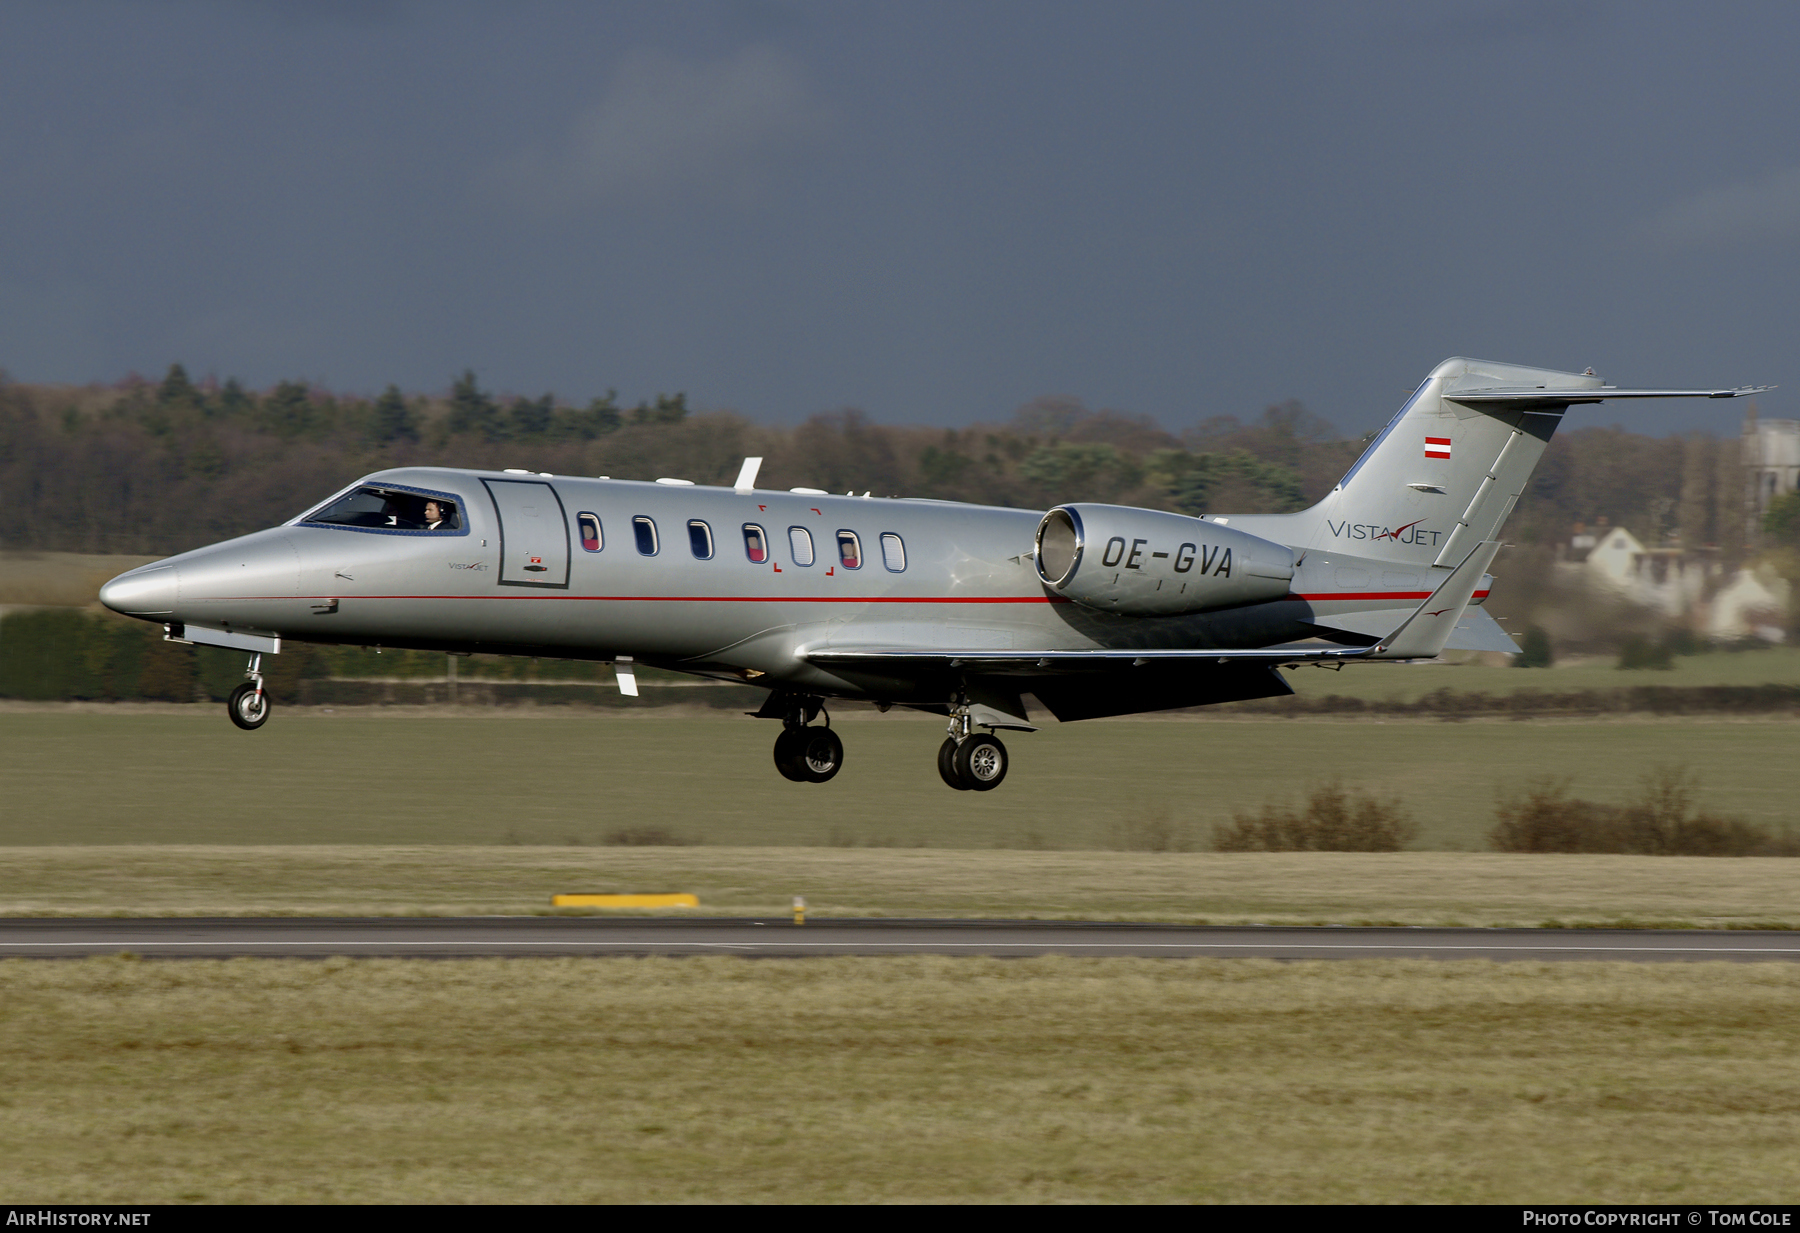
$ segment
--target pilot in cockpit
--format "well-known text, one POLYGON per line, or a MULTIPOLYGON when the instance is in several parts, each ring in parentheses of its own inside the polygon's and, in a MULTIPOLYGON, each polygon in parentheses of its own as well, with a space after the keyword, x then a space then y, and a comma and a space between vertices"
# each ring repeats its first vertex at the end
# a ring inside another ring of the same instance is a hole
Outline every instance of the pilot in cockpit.
POLYGON ((425 504, 423 512, 424 529, 433 531, 440 530, 454 530, 456 525, 453 505, 448 502, 441 502, 435 499, 428 499, 425 504))

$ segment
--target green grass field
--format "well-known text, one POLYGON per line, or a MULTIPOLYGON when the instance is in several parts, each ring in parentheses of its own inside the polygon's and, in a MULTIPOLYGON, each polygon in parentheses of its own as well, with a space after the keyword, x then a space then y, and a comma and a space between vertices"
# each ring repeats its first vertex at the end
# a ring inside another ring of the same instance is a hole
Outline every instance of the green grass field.
POLYGON ((1689 687, 1800 684, 1800 648, 1772 647, 1676 657, 1670 670, 1619 670, 1614 658, 1588 657, 1563 662, 1549 669, 1522 669, 1498 662, 1499 657, 1461 656, 1452 652, 1449 658, 1466 658, 1466 662, 1346 665, 1341 671, 1305 667, 1285 674, 1297 693, 1310 698, 1333 694, 1370 700, 1393 698, 1410 702, 1438 689, 1506 695, 1521 690, 1561 693, 1641 686, 1689 687))
POLYGON ((624 828, 659 828, 690 842, 723 845, 873 845, 945 848, 1102 848, 1139 845, 1146 826, 1182 845, 1208 847, 1212 825, 1271 800, 1293 800, 1326 779, 1401 799, 1421 826, 1418 848, 1484 850, 1496 793, 1542 775, 1571 776, 1577 795, 1620 801, 1655 767, 1686 764, 1700 776, 1702 807, 1781 827, 1797 816, 1800 761, 1791 755, 1800 727, 1785 721, 1423 722, 1145 719, 1054 725, 1034 735, 1007 735, 1014 761, 1007 783, 992 793, 954 793, 939 781, 932 762, 942 725, 925 717, 848 712, 839 720, 848 747, 844 772, 828 785, 793 785, 774 773, 769 751, 777 725, 740 716, 694 716, 668 707, 625 713, 556 708, 451 713, 283 708, 263 731, 240 733, 216 707, 96 707, 0 710, 0 846, 141 843, 226 844, 593 844, 624 828))
MULTIPOLYGON (((0 1191, 14 1202, 791 1202, 850 1201, 1783 1202, 1800 1182, 1800 1039, 1791 1026, 1800 973, 1793 965, 912 959, 787 961, 0 961, 0 1191)), ((914 717, 843 716, 848 766, 832 785, 788 785, 768 765, 773 724, 678 711, 282 711, 264 732, 240 734, 212 707, 12 707, 0 712, 0 914, 532 913, 562 890, 694 890, 719 915, 781 913, 801 893, 811 913, 1287 922, 1800 926, 1800 860, 1502 855, 1477 851, 1497 788, 1546 772, 1570 774, 1583 794, 1617 799, 1658 764, 1695 766, 1711 808, 1783 824, 1797 785, 1792 722, 1107 721, 1014 738, 1014 774, 995 794, 951 793, 930 766, 940 726, 914 717), (1117 851, 1154 834, 1202 845, 1212 823, 1332 777, 1406 800, 1431 850, 1386 854, 1117 851), (612 831, 660 828, 695 846, 606 846, 612 831)))
POLYGON ((353 1202, 1220 1202, 1701 1203, 1790 1202, 1800 1183, 1800 1038, 1792 1026, 1800 975, 1795 965, 918 959, 693 960, 0 962, 0 1190, 12 1203, 353 1202))

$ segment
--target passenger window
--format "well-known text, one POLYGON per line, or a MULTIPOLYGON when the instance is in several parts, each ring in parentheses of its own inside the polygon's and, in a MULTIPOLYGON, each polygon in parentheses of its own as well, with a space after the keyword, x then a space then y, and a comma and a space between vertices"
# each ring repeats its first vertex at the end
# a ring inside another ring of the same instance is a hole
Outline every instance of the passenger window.
POLYGON ((882 554, 885 567, 892 572, 903 572, 906 567, 906 556, 903 541, 898 534, 889 532, 881 535, 882 554))
POLYGON ((768 562, 769 556, 766 534, 762 527, 752 524, 744 524, 743 533, 746 555, 751 563, 760 564, 768 562))
POLYGON ((859 569, 861 564, 861 554, 859 538, 853 531, 839 530, 836 536, 840 563, 847 569, 859 569))
POLYGON ((657 529, 653 520, 645 516, 635 516, 632 521, 638 550, 642 555, 651 556, 656 555, 658 551, 657 529))
POLYGON ((601 525, 598 516, 590 512, 580 512, 577 517, 581 545, 587 552, 600 552, 603 543, 601 525))
POLYGON ((690 520, 687 525, 692 553, 696 559, 711 560, 714 554, 712 534, 709 525, 701 520, 690 520))
POLYGON ((794 526, 789 529, 790 548, 794 564, 798 566, 811 566, 814 562, 814 545, 809 531, 805 527, 794 526))

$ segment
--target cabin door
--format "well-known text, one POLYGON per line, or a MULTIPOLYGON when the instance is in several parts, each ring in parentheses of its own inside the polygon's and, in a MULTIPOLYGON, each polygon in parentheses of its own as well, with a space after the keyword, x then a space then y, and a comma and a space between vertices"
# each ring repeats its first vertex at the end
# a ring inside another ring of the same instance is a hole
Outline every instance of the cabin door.
POLYGON ((564 588, 568 587, 570 548, 566 514, 552 485, 540 481, 483 479, 495 503, 499 523, 501 566, 499 584, 506 585, 564 588))

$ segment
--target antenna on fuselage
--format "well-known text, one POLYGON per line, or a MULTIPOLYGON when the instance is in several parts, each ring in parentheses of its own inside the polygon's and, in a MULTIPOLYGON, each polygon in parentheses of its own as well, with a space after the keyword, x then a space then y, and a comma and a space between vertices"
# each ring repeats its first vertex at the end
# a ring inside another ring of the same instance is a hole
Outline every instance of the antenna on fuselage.
POLYGON ((745 458, 734 485, 736 495, 748 495, 753 492, 755 483, 763 458, 758 455, 745 458))

